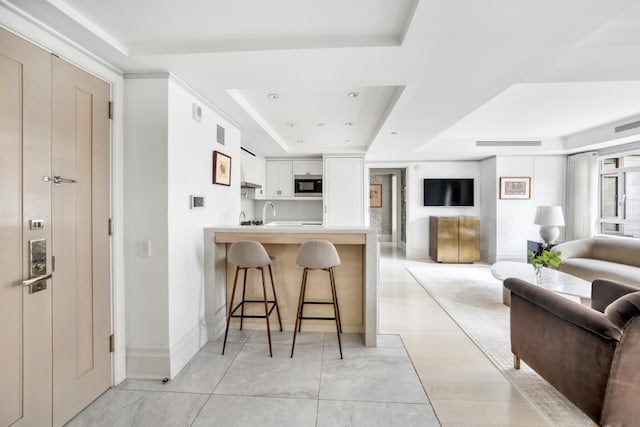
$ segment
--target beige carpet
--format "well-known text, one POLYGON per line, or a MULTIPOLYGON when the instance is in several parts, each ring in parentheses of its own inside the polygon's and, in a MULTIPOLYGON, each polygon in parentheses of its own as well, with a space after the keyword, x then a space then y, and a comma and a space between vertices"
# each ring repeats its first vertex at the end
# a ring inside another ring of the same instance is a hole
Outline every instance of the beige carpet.
POLYGON ((426 267, 409 267, 409 271, 422 286, 443 308, 489 358, 511 383, 556 426, 568 427, 575 426, 586 427, 592 423, 585 415, 538 375, 524 364, 520 370, 513 369, 513 358, 510 348, 509 325, 509 309, 502 304, 502 283, 491 276, 489 265, 452 266, 436 264, 426 267))

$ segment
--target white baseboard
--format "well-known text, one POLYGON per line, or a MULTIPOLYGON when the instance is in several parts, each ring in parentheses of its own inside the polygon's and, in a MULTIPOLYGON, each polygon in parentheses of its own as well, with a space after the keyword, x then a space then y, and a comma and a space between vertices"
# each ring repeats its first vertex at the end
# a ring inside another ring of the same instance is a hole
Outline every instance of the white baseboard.
POLYGON ((189 331, 170 348, 170 368, 171 374, 170 378, 174 378, 180 371, 207 342, 208 341, 206 324, 203 318, 201 322, 189 331))
POLYGON ((138 348, 127 348, 126 355, 127 379, 161 379, 166 377, 170 377, 171 372, 170 365, 170 355, 168 349, 138 348))
POLYGON ((481 249, 480 255, 481 261, 491 264, 495 263, 496 259, 496 255, 494 251, 489 251, 483 250, 481 249))
POLYGON ((217 311, 213 316, 208 317, 207 322, 207 334, 208 340, 213 341, 223 334, 225 329, 226 323, 226 305, 225 305, 217 311))
POLYGON ((126 364, 127 368, 126 375, 127 379, 153 379, 174 378, 180 371, 206 343, 208 340, 203 318, 200 324, 194 327, 169 349, 159 348, 127 348, 126 353, 126 364))

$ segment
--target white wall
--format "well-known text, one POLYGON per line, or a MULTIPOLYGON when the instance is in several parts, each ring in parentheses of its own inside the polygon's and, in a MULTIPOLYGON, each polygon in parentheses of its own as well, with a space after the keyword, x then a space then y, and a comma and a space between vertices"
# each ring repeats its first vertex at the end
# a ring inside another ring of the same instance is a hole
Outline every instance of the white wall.
POLYGON ((204 310, 204 257, 203 228, 207 226, 237 224, 240 210, 240 130, 206 105, 202 105, 190 92, 171 79, 169 83, 168 146, 169 157, 168 168, 168 199, 169 319, 169 332, 171 352, 171 373, 173 377, 207 340, 204 310), (213 150, 219 151, 231 157, 231 186, 217 185, 212 184, 213 150), (205 196, 205 208, 190 209, 190 195, 205 196), (202 106, 202 122, 192 120, 192 106, 194 102, 202 106), (225 145, 216 142, 216 127, 219 123, 225 130, 225 145))
POLYGON ((459 162, 421 162, 411 164, 407 170, 407 206, 407 242, 406 253, 408 258, 428 258, 429 246, 429 216, 480 216, 481 212, 480 207, 482 202, 481 197, 481 173, 480 162, 475 161, 459 162), (424 178, 474 178, 474 207, 425 207, 423 199, 423 182, 424 178))
POLYGON ((240 210, 240 130, 205 104, 178 80, 164 72, 153 75, 127 75, 126 86, 127 112, 126 125, 127 233, 127 345, 128 377, 151 378, 173 377, 207 340, 204 310, 204 264, 203 227, 236 224, 240 210), (214 149, 231 157, 231 186, 213 185, 212 180, 213 153, 214 149), (190 209, 190 195, 205 196, 204 208, 190 209), (202 107, 202 120, 198 123, 192 119, 192 105, 195 101, 202 107), (225 127, 226 144, 216 143, 216 124, 225 127), (150 257, 141 250, 149 239, 151 243, 150 257))
POLYGON ((481 232, 481 260, 490 263, 494 263, 496 259, 497 243, 496 235, 497 231, 497 207, 498 191, 496 167, 497 162, 495 156, 491 158, 481 161, 481 199, 483 202, 480 207, 480 214, 481 220, 480 224, 481 232))
MULTIPOLYGON (((440 162, 421 162, 410 165, 407 170, 408 199, 407 210, 407 256, 411 258, 428 258, 429 240, 429 216, 479 216, 481 231, 481 260, 491 263, 501 260, 525 261, 527 240, 539 240, 538 226, 533 224, 536 206, 543 205, 565 205, 566 169, 566 156, 500 156, 480 161, 440 162), (423 207, 423 182, 423 178, 474 178, 474 207, 423 207), (530 200, 500 200, 498 190, 500 176, 505 177, 524 176, 532 178, 532 192, 530 200)), ((565 235, 563 231, 559 240, 565 235)))
MULTIPOLYGON (((496 160, 496 187, 500 177, 532 177, 532 194, 530 200, 503 200, 497 199, 496 234, 496 260, 526 261, 527 240, 539 240, 538 226, 533 225, 536 207, 540 205, 559 205, 564 206, 566 181, 566 156, 498 156, 496 160)), ((561 234, 561 241, 565 235, 561 234)))
POLYGON ((168 310, 168 254, 166 228, 168 223, 166 203, 168 191, 167 178, 167 119, 168 83, 166 78, 140 80, 125 80, 125 182, 125 213, 127 220, 125 227, 125 260, 127 340, 128 375, 137 371, 135 355, 148 356, 154 352, 154 368, 168 369, 168 355, 166 351, 169 345, 168 310), (143 253, 143 245, 150 242, 150 257, 143 253))

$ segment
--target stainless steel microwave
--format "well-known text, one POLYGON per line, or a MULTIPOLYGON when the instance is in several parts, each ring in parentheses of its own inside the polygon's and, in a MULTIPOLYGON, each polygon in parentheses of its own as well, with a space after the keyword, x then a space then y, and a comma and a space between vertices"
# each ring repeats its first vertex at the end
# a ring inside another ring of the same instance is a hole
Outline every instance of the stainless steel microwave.
POLYGON ((300 197, 322 197, 322 177, 318 175, 303 175, 299 176, 294 176, 294 190, 295 196, 300 197))

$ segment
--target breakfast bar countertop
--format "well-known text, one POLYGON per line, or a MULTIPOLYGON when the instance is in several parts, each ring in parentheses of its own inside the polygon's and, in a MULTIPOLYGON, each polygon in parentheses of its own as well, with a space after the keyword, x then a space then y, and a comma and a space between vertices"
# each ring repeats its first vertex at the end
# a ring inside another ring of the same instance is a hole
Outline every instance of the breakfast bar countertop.
POLYGON ((254 240, 270 247, 269 251, 280 256, 279 274, 291 275, 290 286, 298 287, 298 281, 295 263, 290 264, 299 245, 307 240, 317 239, 331 241, 341 253, 344 252, 342 274, 346 274, 342 283, 343 291, 360 296, 354 303, 355 314, 353 327, 359 329, 363 334, 365 345, 376 346, 378 325, 379 249, 376 230, 370 227, 358 226, 329 226, 317 224, 306 225, 301 222, 279 222, 262 225, 247 225, 213 226, 204 229, 205 269, 205 309, 209 339, 213 340, 221 333, 226 324, 227 284, 227 245, 239 240, 254 240))

